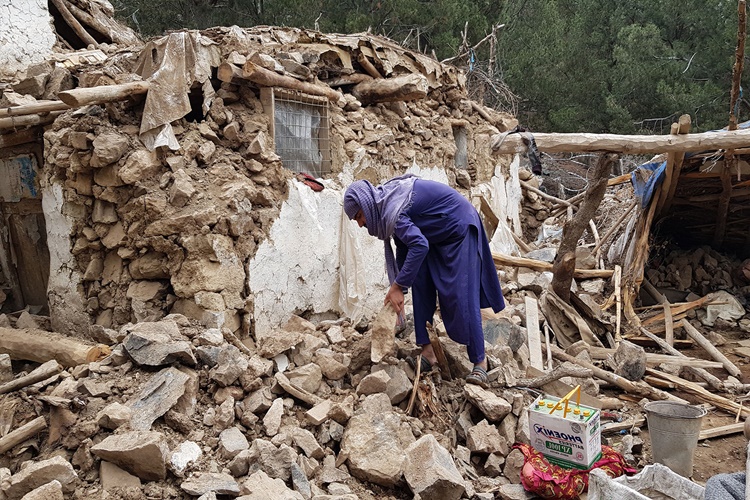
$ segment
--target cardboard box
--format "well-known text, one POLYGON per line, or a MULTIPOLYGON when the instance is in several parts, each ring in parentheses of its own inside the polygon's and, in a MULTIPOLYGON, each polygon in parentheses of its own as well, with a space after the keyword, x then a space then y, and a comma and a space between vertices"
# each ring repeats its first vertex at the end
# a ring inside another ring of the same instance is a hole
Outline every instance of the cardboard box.
POLYGON ((567 468, 589 469, 601 456, 601 442, 600 411, 595 408, 577 404, 574 402, 568 403, 566 412, 563 398, 547 395, 541 395, 529 406, 529 430, 532 446, 541 453, 552 463, 567 468))

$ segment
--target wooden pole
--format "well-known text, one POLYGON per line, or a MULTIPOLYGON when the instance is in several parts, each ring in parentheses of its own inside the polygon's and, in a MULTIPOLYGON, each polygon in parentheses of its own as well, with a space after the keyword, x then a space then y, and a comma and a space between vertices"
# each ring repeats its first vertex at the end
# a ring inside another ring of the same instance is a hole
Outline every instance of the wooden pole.
POLYGON ((727 358, 707 339, 694 327, 686 319, 683 323, 683 327, 688 335, 698 344, 710 354, 713 359, 721 362, 729 374, 740 379, 742 375, 738 367, 735 365, 727 358))
POLYGON ((728 399, 710 392, 706 389, 693 382, 688 381, 680 377, 656 370, 648 367, 645 372, 650 375, 664 379, 675 384, 678 389, 689 392, 703 402, 708 403, 724 410, 733 416, 739 413, 742 416, 750 416, 750 409, 728 399))
POLYGON ((271 87, 281 87, 299 91, 314 95, 323 96, 335 102, 343 97, 341 93, 327 86, 300 81, 288 76, 278 74, 262 67, 256 64, 251 61, 247 61, 243 67, 243 78, 262 86, 271 87))
POLYGON ((0 108, 0 118, 4 117, 36 114, 40 114, 55 111, 61 111, 70 109, 70 106, 61 101, 55 100, 44 100, 33 103, 11 107, 0 108))
POLYGON ((33 114, 18 116, 9 116, 4 118, 0 118, 0 130, 22 128, 47 124, 53 122, 59 115, 63 113, 62 111, 57 111, 56 112, 52 112, 43 115, 33 114))
POLYGON ((50 377, 59 373, 63 368, 57 361, 51 360, 44 363, 28 374, 0 385, 0 394, 4 394, 18 390, 38 382, 45 380, 50 377))
MULTIPOLYGON (((685 152, 673 152, 668 158, 664 184, 666 187, 665 196, 660 197, 659 203, 657 209, 659 213, 664 213, 668 212, 673 201, 680 174, 684 160, 685 152)), ((680 116, 678 123, 672 125, 671 134, 688 134, 691 127, 691 119, 689 115, 685 114, 680 116)))
POLYGON ((60 13, 65 21, 79 38, 87 45, 92 45, 98 48, 98 44, 94 38, 86 31, 80 23, 73 15, 62 0, 50 0, 60 13))
POLYGON ((64 366, 70 367, 97 360, 88 358, 93 352, 98 350, 96 346, 84 343, 57 333, 34 329, 15 329, 0 327, 0 353, 9 354, 12 359, 33 361, 43 363, 51 360, 55 360, 64 366))
MULTIPOLYGON (((552 271, 552 264, 550 263, 534 259, 510 256, 493 252, 492 256, 496 266, 524 267, 538 271, 552 271)), ((574 277, 583 279, 602 278, 609 278, 613 275, 614 271, 610 270, 601 270, 595 269, 591 270, 585 269, 575 269, 574 273, 574 277)))
POLYGON ((58 97, 65 103, 72 107, 79 107, 91 104, 98 104, 123 100, 129 97, 147 93, 150 85, 149 81, 136 81, 128 83, 75 89, 59 92, 58 97))
POLYGON ((3 454, 11 449, 15 446, 25 441, 45 429, 47 425, 44 417, 40 416, 6 435, 0 438, 0 454, 3 454))
MULTIPOLYGON (((719 131, 680 135, 663 135, 659 136, 645 135, 598 134, 584 133, 533 133, 539 152, 612 152, 628 154, 654 154, 674 152, 697 152, 710 150, 743 148, 750 146, 750 128, 733 131, 719 131)), ((500 137, 493 136, 493 154, 500 155, 522 153, 526 151, 526 147, 521 136, 517 134, 509 134, 500 144, 500 137)))

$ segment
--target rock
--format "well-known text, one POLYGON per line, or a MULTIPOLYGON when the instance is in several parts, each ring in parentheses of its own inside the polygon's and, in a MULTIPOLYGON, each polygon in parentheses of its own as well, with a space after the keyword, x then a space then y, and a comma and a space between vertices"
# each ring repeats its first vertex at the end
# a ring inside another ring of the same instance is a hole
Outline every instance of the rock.
POLYGON ((400 417, 392 411, 372 414, 364 412, 351 417, 347 425, 341 443, 341 452, 348 457, 347 462, 352 474, 359 479, 372 482, 387 487, 393 487, 400 481, 403 473, 403 466, 406 456, 403 450, 415 441, 408 424, 402 423, 400 417))
POLYGON ((317 350, 316 351, 313 360, 320 368, 324 377, 330 380, 339 380, 345 376, 349 371, 347 366, 338 360, 335 352, 326 348, 322 348, 317 350))
POLYGON ((305 500, 309 500, 312 496, 312 491, 310 483, 302 468, 297 463, 292 463, 290 467, 292 483, 294 490, 299 493, 305 500))
POLYGON ((398 405, 410 395, 413 385, 405 371, 399 365, 379 365, 372 368, 373 373, 382 370, 386 372, 390 377, 386 385, 385 392, 388 396, 392 405, 398 405))
POLYGON ((233 458, 243 450, 249 449, 249 444, 244 434, 236 427, 230 427, 219 434, 219 447, 218 451, 220 456, 225 459, 229 460, 233 458))
POLYGON ((156 323, 150 322, 139 323, 128 328, 130 332, 123 341, 123 346, 130 357, 139 365, 152 366, 160 366, 178 362, 192 366, 196 364, 191 343, 181 339, 179 329, 173 321, 161 321, 156 323))
POLYGON ((391 377, 383 370, 365 376, 362 380, 361 380, 356 389, 356 393, 359 395, 367 395, 385 392, 388 383, 391 377))
POLYGON ((180 484, 180 488, 187 493, 194 496, 198 496, 203 495, 209 492, 213 492, 218 495, 224 495, 237 496, 240 492, 240 487, 236 480, 230 474, 220 473, 200 472, 180 484))
MULTIPOLYGON (((354 404, 355 400, 354 396, 350 394, 341 402, 334 403, 329 411, 328 416, 342 425, 349 421, 354 412, 354 404)), ((382 395, 387 398, 387 395, 382 395)))
POLYGON ((505 457, 505 465, 503 469, 503 475, 516 485, 520 485, 521 483, 520 473, 524 465, 524 455, 519 449, 514 449, 505 457))
POLYGON ((16 321, 15 327, 19 329, 40 329, 40 325, 36 322, 31 314, 27 311, 23 311, 19 317, 16 321))
POLYGON ((277 330, 268 334, 257 334, 257 346, 259 354, 267 359, 271 359, 279 354, 288 350, 295 346, 304 340, 303 335, 297 332, 292 332, 284 330, 277 330))
POLYGON ((507 318, 485 319, 482 324, 485 340, 487 342, 494 345, 505 345, 511 348, 512 352, 516 352, 525 341, 526 339, 522 330, 507 318))
POLYGON ((33 490, 23 496, 20 500, 65 500, 61 483, 57 480, 52 480, 52 481, 33 490))
POLYGON ((467 439, 467 446, 472 452, 489 454, 496 453, 500 453, 504 456, 510 451, 507 442, 500 435, 498 429, 494 426, 489 424, 486 419, 480 422, 476 425, 469 429, 467 439))
POLYGON ((217 408, 213 424, 216 430, 221 431, 230 427, 235 422, 235 402, 233 397, 229 397, 217 408))
POLYGON ((136 476, 131 474, 112 463, 102 460, 100 463, 99 476, 102 487, 105 491, 109 491, 115 488, 134 487, 141 488, 141 480, 136 476))
POLYGON ((129 141, 127 137, 118 133, 110 132, 105 132, 97 136, 93 141, 93 153, 91 161, 91 167, 98 168, 114 163, 120 159, 127 150, 129 146, 129 141))
POLYGON ((451 456, 447 450, 440 445, 432 434, 426 434, 406 449, 406 459, 404 463, 404 477, 413 493, 421 498, 437 498, 449 500, 459 500, 464 493, 465 487, 463 478, 455 465, 451 456))
POLYGON ((333 406, 333 402, 329 400, 325 400, 320 403, 316 405, 305 413, 305 417, 314 425, 319 425, 325 422, 328 418, 329 413, 333 406))
POLYGON ((258 413, 266 412, 271 406, 273 402, 273 396, 269 387, 265 387, 254 392, 243 401, 243 409, 245 412, 258 413))
POLYGON ((158 159, 156 152, 151 152, 145 149, 137 149, 131 153, 119 169, 119 176, 125 184, 133 185, 140 181, 157 175, 161 169, 161 164, 158 159))
POLYGON ((284 413, 283 402, 282 398, 276 398, 264 417, 263 422, 267 436, 274 436, 278 433, 281 423, 281 419, 284 413))
POLYGON ((182 169, 178 169, 173 176, 173 183, 169 191, 169 202, 176 207, 181 207, 185 206, 196 191, 192 184, 192 181, 189 175, 182 169))
POLYGON ((503 437, 506 441, 506 443, 516 443, 516 430, 518 423, 518 418, 512 413, 504 418, 501 422, 497 424, 497 428, 501 437, 503 437))
POLYGON ((169 458, 169 469, 178 476, 182 476, 183 473, 191 463, 196 463, 202 454, 202 451, 199 445, 192 441, 183 441, 176 450, 172 452, 169 458))
POLYGON ((503 500, 529 500, 537 498, 537 496, 531 493, 527 492, 521 484, 504 484, 506 485, 501 485, 497 492, 496 498, 503 500))
POLYGON ((0 383, 9 382, 7 381, 13 380, 14 376, 10 355, 2 353, 4 354, 0 354, 0 383))
POLYGON ((151 426, 155 420, 163 415, 176 404, 179 399, 185 392, 189 376, 176 368, 170 367, 162 370, 149 379, 135 399, 131 400, 128 404, 132 411, 130 422, 132 430, 150 430, 151 426))
POLYGON ((248 367, 248 360, 240 351, 237 347, 230 345, 224 345, 221 349, 218 355, 217 364, 209 371, 209 377, 220 385, 225 387, 233 384, 238 380, 240 376, 248 367))
POLYGON ((96 421, 101 428, 114 430, 131 420, 132 415, 132 411, 130 407, 116 402, 107 406, 98 413, 96 417, 96 421))
POLYGON ((394 355, 396 350, 395 337, 395 332, 394 332, 397 316, 396 312, 390 304, 386 304, 382 308, 374 320, 372 325, 371 336, 371 354, 370 358, 373 363, 380 363, 384 357, 394 355))
POLYGON ((60 456, 56 456, 49 459, 30 463, 11 476, 5 494, 9 500, 18 499, 35 489, 56 479, 60 484, 63 491, 67 493, 72 493, 75 488, 78 476, 69 462, 60 456))
POLYGON ((282 444, 278 448, 272 443, 268 441, 256 438, 253 442, 248 454, 246 456, 250 464, 254 465, 255 469, 259 468, 271 477, 287 481, 291 476, 290 468, 292 463, 296 462, 298 457, 297 453, 289 446, 282 444))
POLYGON ((286 375, 290 382, 296 386, 301 388, 310 393, 314 394, 318 389, 322 380, 322 372, 320 367, 317 364, 311 363, 304 366, 288 371, 286 375))
POLYGON ((337 344, 345 342, 346 338, 343 333, 343 329, 338 325, 333 325, 326 331, 326 335, 331 344, 337 344))
POLYGON ((324 457, 325 453, 323 449, 315 438, 313 434, 309 431, 300 427, 295 427, 290 431, 295 445, 301 449, 309 458, 321 459, 324 457))
POLYGON ((610 366, 613 367, 615 374, 632 381, 638 381, 644 376, 646 368, 646 356, 645 351, 642 347, 626 340, 621 342, 614 354, 608 359, 610 366))
POLYGON ((466 384, 464 389, 468 400, 482 412, 490 422, 498 422, 511 412, 512 405, 502 398, 489 391, 482 388, 476 385, 466 384))
POLYGON ((486 476, 493 477, 499 477, 502 473, 502 467, 505 461, 504 455, 499 453, 494 453, 489 455, 484 465, 484 472, 486 476))
POLYGON ((168 450, 162 434, 158 432, 146 431, 133 431, 122 434, 110 436, 91 448, 92 453, 102 459, 113 463, 145 480, 160 480, 166 478, 166 465, 165 460, 168 450))
POLYGON ((248 477, 243 483, 240 491, 241 495, 237 500, 266 500, 270 499, 279 500, 306 500, 299 492, 289 489, 283 481, 279 479, 272 479, 262 471, 257 471, 248 477))

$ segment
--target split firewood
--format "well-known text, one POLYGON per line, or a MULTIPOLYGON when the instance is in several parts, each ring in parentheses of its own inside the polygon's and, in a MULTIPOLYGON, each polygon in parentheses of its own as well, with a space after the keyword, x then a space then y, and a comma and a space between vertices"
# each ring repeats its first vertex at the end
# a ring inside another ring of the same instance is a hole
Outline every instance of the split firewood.
POLYGON ((553 356, 562 361, 568 361, 590 369, 594 377, 599 378, 616 386, 629 393, 655 400, 666 400, 683 402, 687 401, 662 391, 654 388, 642 382, 634 382, 607 371, 587 362, 574 357, 566 353, 558 347, 552 346, 553 356))
POLYGON ((750 408, 715 394, 700 386, 693 382, 688 381, 677 376, 649 368, 646 372, 650 375, 664 379, 675 384, 681 390, 694 395, 701 401, 722 409, 733 415, 739 414, 745 417, 750 416, 750 408))
POLYGON ((523 387, 536 388, 544 386, 551 382, 565 377, 582 378, 590 378, 593 374, 592 370, 566 362, 561 364, 550 372, 538 377, 531 378, 519 379, 515 382, 517 387, 523 387))
POLYGON ((0 438, 0 455, 11 449, 15 446, 25 441, 46 428, 47 426, 45 419, 40 416, 15 430, 0 438))
POLYGON ((47 379, 59 373, 63 368, 56 360, 51 360, 44 363, 28 374, 26 375, 0 385, 0 394, 3 394, 15 391, 36 383, 47 379))
POLYGON ((666 342, 642 327, 641 326, 640 331, 649 338, 653 340, 663 350, 676 358, 673 364, 678 364, 686 367, 684 368, 696 376, 704 380, 713 388, 719 391, 723 391, 724 389, 722 381, 705 370, 705 366, 700 367, 696 366, 690 366, 683 363, 689 358, 683 354, 666 342))
POLYGON ((58 97, 65 103, 72 107, 80 107, 91 104, 99 104, 124 100, 133 96, 147 93, 151 83, 144 81, 135 81, 130 83, 83 88, 79 88, 63 91, 58 93, 58 97))
POLYGON ((705 350, 716 360, 721 362, 729 374, 735 377, 740 378, 742 375, 740 370, 707 339, 694 327, 687 321, 683 321, 683 327, 688 335, 690 337, 705 350))

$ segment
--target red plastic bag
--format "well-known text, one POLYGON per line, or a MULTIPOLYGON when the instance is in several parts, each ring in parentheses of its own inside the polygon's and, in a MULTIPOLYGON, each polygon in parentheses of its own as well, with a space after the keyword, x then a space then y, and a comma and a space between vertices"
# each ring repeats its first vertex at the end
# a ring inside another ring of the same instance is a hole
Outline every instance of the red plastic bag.
POLYGON ((543 498, 550 498, 574 500, 588 488, 588 478, 590 470, 597 468, 601 469, 613 478, 618 477, 624 474, 631 475, 637 472, 634 468, 629 467, 621 454, 609 447, 602 445, 602 457, 588 470, 568 469, 552 464, 538 451, 529 445, 520 443, 516 443, 513 447, 519 449, 524 455, 525 459, 521 474, 521 481, 525 490, 533 493, 543 498))

